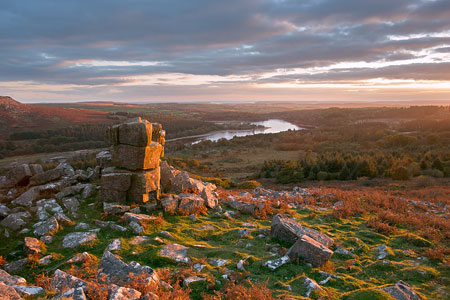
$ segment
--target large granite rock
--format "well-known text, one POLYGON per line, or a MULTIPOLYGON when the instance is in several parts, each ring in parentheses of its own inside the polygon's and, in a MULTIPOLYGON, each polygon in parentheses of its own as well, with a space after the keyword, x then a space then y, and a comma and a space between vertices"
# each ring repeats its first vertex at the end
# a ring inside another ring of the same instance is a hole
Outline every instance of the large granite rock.
POLYGON ((82 279, 78 278, 58 269, 57 269, 51 279, 50 283, 50 287, 54 290, 59 293, 62 293, 68 290, 73 288, 74 289, 81 288, 83 289, 87 287, 88 283, 82 279))
POLYGON ((110 151, 100 151, 96 156, 97 165, 101 167, 102 168, 107 168, 112 166, 112 156, 110 151))
POLYGON ((13 287, 7 285, 2 282, 0 282, 0 299, 9 300, 23 300, 23 299, 17 292, 13 287))
POLYGON ((131 183, 131 178, 132 174, 127 172, 123 172, 121 173, 110 173, 102 175, 101 180, 101 186, 98 197, 100 201, 107 202, 117 202, 122 203, 126 201, 127 191, 130 187, 131 183))
POLYGON ((205 205, 209 208, 213 208, 217 206, 219 202, 217 197, 216 197, 215 192, 214 192, 212 187, 213 185, 215 190, 215 185, 210 184, 206 186, 201 193, 201 197, 204 199, 205 203, 205 205))
POLYGON ((133 172, 131 175, 131 184, 129 189, 127 192, 127 197, 130 202, 135 203, 140 203, 140 204, 148 202, 152 200, 158 200, 160 195, 160 170, 159 165, 156 169, 148 171, 133 172))
POLYGON ((173 214, 177 211, 179 199, 179 196, 177 195, 169 195, 161 199, 161 205, 165 213, 173 214))
POLYGON ((27 282, 25 278, 19 276, 13 275, 11 275, 5 271, 1 269, 0 270, 0 282, 4 283, 4 284, 12 286, 15 285, 26 285, 27 282))
POLYGON ((22 228, 26 225, 28 220, 32 218, 29 212, 18 212, 9 215, 4 219, 0 222, 0 225, 8 228, 14 231, 16 231, 22 228))
POLYGON ((55 217, 51 217, 46 221, 44 222, 33 231, 34 235, 39 237, 44 236, 49 236, 54 234, 58 232, 59 230, 59 224, 56 218, 55 217))
POLYGON ((303 235, 296 241, 292 247, 288 250, 287 255, 292 260, 296 259, 301 258, 310 263, 314 266, 318 267, 324 265, 331 257, 334 252, 327 248, 323 245, 309 237, 305 235, 303 235))
POLYGON ((39 173, 35 175, 30 178, 30 185, 34 186, 38 185, 42 185, 49 182, 54 181, 60 178, 64 175, 64 169, 62 168, 56 168, 49 170, 42 173, 39 173))
POLYGON ((155 169, 159 166, 160 158, 163 148, 161 144, 153 142, 148 146, 143 147, 139 147, 128 145, 122 145, 124 144, 115 145, 112 154, 112 159, 114 166, 130 170, 146 170, 155 169))
POLYGON ((143 284, 147 285, 151 283, 159 283, 158 277, 155 271, 151 267, 147 266, 142 266, 136 262, 131 262, 128 264, 124 262, 117 256, 113 254, 107 250, 105 250, 99 265, 97 277, 100 281, 109 284, 126 285, 132 281, 140 280, 143 284))
POLYGON ((422 300, 422 299, 414 290, 410 285, 405 282, 401 281, 398 281, 398 282, 391 286, 386 287, 381 289, 391 295, 394 298, 398 300, 422 300))
POLYGON ((130 146, 143 147, 148 146, 152 141, 152 124, 146 120, 142 120, 139 122, 132 122, 121 124, 118 128, 118 140, 119 144, 132 145, 130 146))
POLYGON ((315 230, 303 226, 299 223, 292 219, 283 216, 278 214, 273 217, 271 227, 271 236, 279 240, 284 241, 291 244, 295 243, 298 239, 304 235, 309 237, 318 242, 326 247, 329 247, 334 244, 334 240, 326 235, 315 230))
POLYGON ((19 205, 27 207, 31 207, 33 205, 34 201, 36 201, 40 193, 40 188, 38 187, 32 187, 17 198, 11 202, 11 203, 15 205, 19 205))
POLYGON ((25 186, 29 184, 30 177, 43 172, 42 166, 38 164, 17 164, 10 169, 4 178, 4 179, 0 184, 0 188, 10 188, 16 186, 25 186))
POLYGON ((181 214, 185 215, 189 215, 194 213, 198 213, 200 211, 205 208, 205 202, 203 198, 196 194, 179 194, 180 198, 178 206, 178 210, 181 214))
POLYGON ((180 172, 181 171, 177 170, 168 164, 167 161, 162 161, 160 162, 161 182, 161 186, 165 192, 169 192, 171 190, 173 182, 175 178, 175 176, 179 174, 180 172))

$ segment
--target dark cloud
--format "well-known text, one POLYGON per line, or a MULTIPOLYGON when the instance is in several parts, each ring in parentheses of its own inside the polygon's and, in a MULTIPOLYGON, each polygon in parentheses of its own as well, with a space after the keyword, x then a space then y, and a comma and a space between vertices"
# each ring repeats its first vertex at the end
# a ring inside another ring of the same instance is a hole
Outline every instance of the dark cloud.
MULTIPOLYGON (((31 81, 38 83, 89 86, 91 91, 131 82, 135 76, 172 73, 218 76, 247 75, 250 79, 248 83, 288 81, 294 79, 312 82, 351 80, 378 78, 411 78, 417 80, 448 80, 448 61, 422 64, 420 60, 409 65, 394 65, 374 68, 336 69, 308 74, 280 76, 258 80, 262 74, 282 69, 322 68, 342 62, 392 62, 424 58, 431 54, 448 53, 450 42, 450 2, 446 0, 431 1, 427 0, 345 0, 341 1, 323 0, 234 0, 222 1, 200 0, 179 1, 175 0, 131 1, 113 0, 25 0, 0 2, 0 82, 31 81), (107 61, 132 62, 132 65, 88 65, 90 61, 107 61), (161 62, 153 66, 149 62, 161 62), (434 48, 426 53, 422 50, 434 48)), ((127 90, 151 90, 151 87, 120 87, 127 90)), ((230 86, 229 81, 217 81, 217 85, 230 86)), ((187 90, 192 88, 176 86, 177 91, 187 90)))

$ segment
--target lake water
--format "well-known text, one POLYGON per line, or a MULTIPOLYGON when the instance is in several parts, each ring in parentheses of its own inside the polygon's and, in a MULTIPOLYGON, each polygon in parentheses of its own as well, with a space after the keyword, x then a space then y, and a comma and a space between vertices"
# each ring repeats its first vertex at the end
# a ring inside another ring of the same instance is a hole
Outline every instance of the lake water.
POLYGON ((203 136, 197 139, 195 143, 197 143, 205 140, 216 141, 222 138, 229 140, 235 137, 249 136, 250 135, 260 134, 277 133, 290 130, 303 130, 304 128, 295 125, 289 122, 277 119, 268 119, 270 120, 255 122, 250 122, 250 124, 261 125, 265 127, 251 130, 227 130, 215 132, 208 135, 203 136))

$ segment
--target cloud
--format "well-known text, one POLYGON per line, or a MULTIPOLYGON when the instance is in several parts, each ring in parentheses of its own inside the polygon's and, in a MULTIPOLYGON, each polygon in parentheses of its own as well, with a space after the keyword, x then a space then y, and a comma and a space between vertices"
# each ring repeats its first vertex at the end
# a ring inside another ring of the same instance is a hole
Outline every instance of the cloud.
POLYGON ((389 88, 399 80, 434 81, 450 81, 447 70, 450 62, 450 5, 449 1, 409 0, 345 0, 341 1, 321 0, 232 0, 226 1, 192 0, 187 1, 165 0, 146 1, 94 0, 42 0, 0 1, 0 86, 20 95, 26 95, 25 100, 34 100, 30 91, 34 88, 46 97, 64 100, 65 92, 68 99, 82 99, 89 95, 96 99, 122 99, 125 90, 127 99, 176 98, 184 93, 201 98, 225 95, 237 96, 229 89, 242 89, 244 97, 260 95, 260 86, 269 84, 282 95, 283 84, 289 84, 293 81, 346 86, 349 81, 356 83, 370 79, 379 86, 389 88), (45 95, 37 86, 46 87, 45 95))

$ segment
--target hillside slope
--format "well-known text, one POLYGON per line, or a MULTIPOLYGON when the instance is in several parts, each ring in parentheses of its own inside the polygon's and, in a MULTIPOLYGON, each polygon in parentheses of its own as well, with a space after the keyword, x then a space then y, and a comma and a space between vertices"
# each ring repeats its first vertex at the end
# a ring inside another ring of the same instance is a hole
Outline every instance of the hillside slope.
POLYGON ((35 105, 23 104, 8 96, 0 96, 0 139, 6 139, 11 133, 29 130, 40 130, 50 128, 52 129, 75 124, 105 122, 107 119, 108 114, 104 112, 96 111, 85 109, 55 107, 40 105, 35 105))

